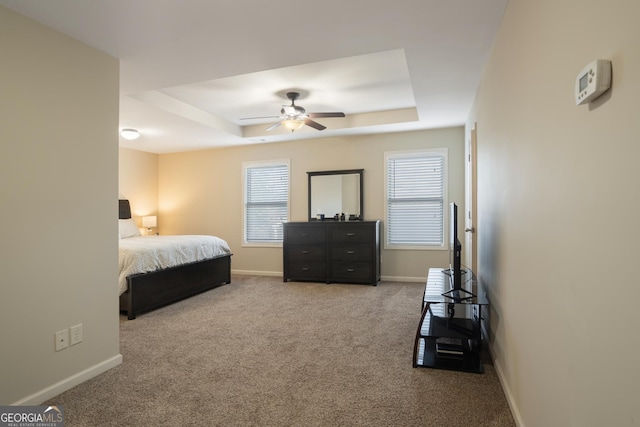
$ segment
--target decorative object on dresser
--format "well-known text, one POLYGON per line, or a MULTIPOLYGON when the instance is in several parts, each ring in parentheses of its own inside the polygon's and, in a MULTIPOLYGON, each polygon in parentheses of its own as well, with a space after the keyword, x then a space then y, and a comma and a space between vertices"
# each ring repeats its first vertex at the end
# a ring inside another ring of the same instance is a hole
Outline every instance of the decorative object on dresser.
POLYGON ((380 279, 380 221, 317 221, 313 222, 292 222, 284 224, 283 255, 284 280, 325 282, 370 284, 375 286, 380 279))
POLYGON ((222 285, 231 283, 231 252, 226 241, 214 236, 160 236, 142 237, 131 215, 129 200, 119 199, 120 281, 120 311, 126 312, 129 320, 134 319, 138 313, 146 312, 222 285), (167 240, 173 245, 180 245, 178 250, 179 256, 166 244, 167 240), (182 258, 193 253, 189 259, 182 258))

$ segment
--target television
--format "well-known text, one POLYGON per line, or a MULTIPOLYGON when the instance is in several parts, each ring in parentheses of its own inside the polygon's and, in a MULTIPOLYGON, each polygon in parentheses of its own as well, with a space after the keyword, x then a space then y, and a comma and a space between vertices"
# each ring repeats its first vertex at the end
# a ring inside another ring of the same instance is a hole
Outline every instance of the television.
POLYGON ((451 283, 451 289, 456 290, 462 289, 462 280, 461 253, 462 247, 458 238, 457 215, 457 206, 454 202, 450 203, 449 226, 449 275, 451 283))
POLYGON ((462 246, 458 238, 457 215, 457 206, 454 202, 450 204, 449 226, 449 250, 450 256, 449 265, 449 269, 442 271, 449 276, 450 284, 449 290, 443 293, 442 295, 452 299, 452 303, 449 306, 449 317, 453 317, 454 311, 453 303, 459 303, 474 298, 475 294, 463 288, 462 276, 467 272, 462 269, 461 258, 461 254, 462 246))

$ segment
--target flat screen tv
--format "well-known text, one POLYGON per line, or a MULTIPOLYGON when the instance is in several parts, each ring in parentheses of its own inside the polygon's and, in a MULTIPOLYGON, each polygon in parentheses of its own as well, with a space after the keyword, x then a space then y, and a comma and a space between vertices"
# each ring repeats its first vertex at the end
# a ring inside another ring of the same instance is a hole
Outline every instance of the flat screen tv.
POLYGON ((457 206, 454 202, 450 204, 449 227, 449 250, 450 256, 449 265, 449 269, 443 271, 449 276, 450 282, 450 289, 442 294, 442 295, 452 299, 452 303, 449 306, 449 317, 453 317, 455 312, 454 303, 459 303, 471 299, 476 296, 467 289, 464 289, 462 279, 466 271, 462 269, 461 258, 461 254, 462 246, 458 237, 457 206))
POLYGON ((449 228, 449 247, 450 257, 449 274, 451 282, 451 288, 455 290, 462 289, 461 251, 462 247, 458 238, 457 215, 457 206, 454 202, 450 203, 449 228))
POLYGON ((455 203, 451 203, 449 211, 449 269, 443 271, 449 278, 450 285, 449 290, 443 293, 442 295, 452 299, 452 303, 462 302, 476 296, 462 286, 462 275, 466 273, 462 268, 461 253, 462 255, 462 245, 458 237, 458 207, 455 203))

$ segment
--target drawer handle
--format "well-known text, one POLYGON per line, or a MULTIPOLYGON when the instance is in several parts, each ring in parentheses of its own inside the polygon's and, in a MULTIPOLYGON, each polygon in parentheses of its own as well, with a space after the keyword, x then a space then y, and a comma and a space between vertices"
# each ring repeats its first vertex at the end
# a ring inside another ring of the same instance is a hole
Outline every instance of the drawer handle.
POLYGON ((349 255, 351 255, 355 254, 355 251, 347 251, 346 253, 349 255))
POLYGON ((356 271, 352 268, 350 268, 346 270, 348 271, 346 272, 352 272, 356 271))
POLYGON ((306 237, 309 235, 306 233, 301 233, 301 236, 306 237))
POLYGON ((304 250, 303 249, 302 254, 306 254, 305 255, 309 253, 309 251, 308 250, 304 250))
POLYGON ((355 235, 355 233, 346 233, 346 236, 351 237, 355 235))
POLYGON ((302 270, 305 271, 309 271, 309 268, 307 267, 303 267, 302 270))

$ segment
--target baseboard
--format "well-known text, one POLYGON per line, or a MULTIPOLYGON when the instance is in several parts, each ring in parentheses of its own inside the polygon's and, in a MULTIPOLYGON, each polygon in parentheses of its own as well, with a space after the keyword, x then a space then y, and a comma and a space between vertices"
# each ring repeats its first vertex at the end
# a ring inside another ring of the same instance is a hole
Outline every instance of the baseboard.
POLYGON ((493 364, 505 395, 513 417, 515 422, 518 427, 526 427, 522 419, 511 390, 504 376, 504 372, 499 361, 493 357, 493 355, 490 351, 490 355, 493 361, 493 364))
MULTIPOLYGON (((273 271, 266 271, 244 270, 234 270, 232 269, 231 273, 241 275, 266 276, 276 277, 283 276, 283 272, 273 271)), ((381 281, 400 282, 415 282, 426 283, 426 277, 420 277, 398 276, 381 276, 381 281)))
POLYGON ((44 389, 11 404, 13 406, 20 406, 39 405, 48 400, 72 388, 121 364, 123 359, 121 353, 115 356, 69 377, 44 389))
POLYGON ((282 277, 284 273, 280 272, 275 271, 265 271, 243 270, 236 270, 232 269, 231 272, 233 274, 244 275, 261 276, 282 277))
POLYGON ((425 284, 427 279, 426 277, 419 277, 399 276, 381 276, 381 281, 400 282, 419 282, 425 284))
MULTIPOLYGON (((232 269, 231 273, 241 275, 266 276, 276 277, 283 276, 283 272, 273 271, 266 271, 244 270, 234 270, 232 269)), ((381 281, 400 282, 415 282, 426 283, 426 277, 420 277, 398 276, 381 276, 381 281)))

